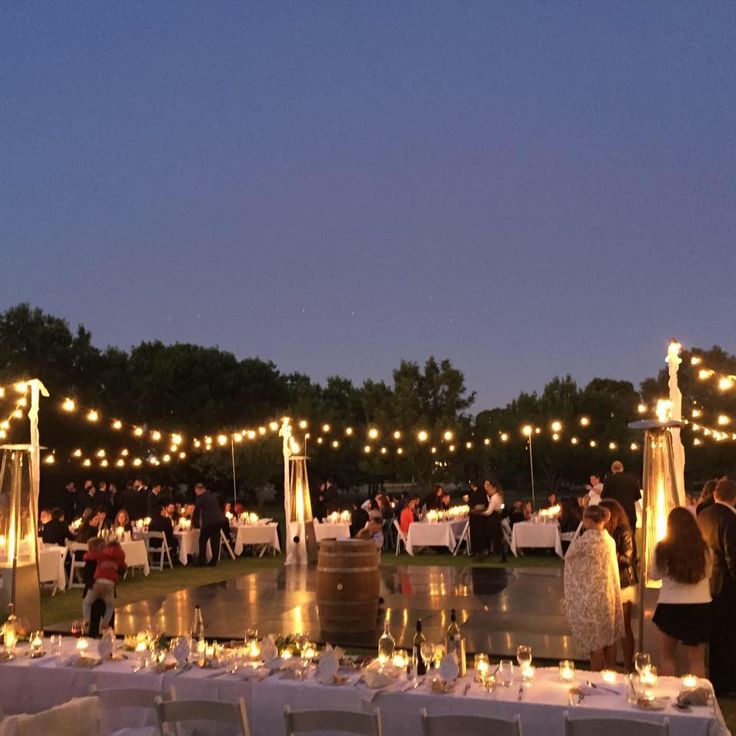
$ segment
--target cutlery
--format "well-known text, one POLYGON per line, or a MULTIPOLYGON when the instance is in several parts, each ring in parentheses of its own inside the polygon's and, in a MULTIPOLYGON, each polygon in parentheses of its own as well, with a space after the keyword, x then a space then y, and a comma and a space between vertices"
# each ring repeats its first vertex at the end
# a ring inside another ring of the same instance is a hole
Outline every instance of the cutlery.
POLYGON ((464 697, 468 695, 467 694, 471 686, 471 682, 469 681, 466 683, 465 683, 463 691, 463 695, 464 697))
POLYGON ((524 687, 524 683, 522 683, 519 688, 517 700, 522 702, 523 693, 525 688, 524 687))
POLYGON ((617 695, 621 694, 616 690, 599 684, 593 683, 590 679, 586 680, 586 684, 593 689, 597 689, 613 694, 617 695))

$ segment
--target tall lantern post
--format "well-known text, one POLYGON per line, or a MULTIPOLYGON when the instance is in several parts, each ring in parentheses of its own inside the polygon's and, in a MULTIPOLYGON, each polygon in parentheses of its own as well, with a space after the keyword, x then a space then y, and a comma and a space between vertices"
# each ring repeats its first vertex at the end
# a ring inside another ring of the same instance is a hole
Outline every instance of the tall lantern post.
MULTIPOLYGON (((682 361, 680 354, 682 347, 680 343, 673 339, 668 346, 668 352, 666 360, 669 376, 668 382, 671 417, 674 421, 682 422, 682 397, 678 380, 679 367, 682 361)), ((686 505, 685 483, 684 479, 685 459, 684 447, 681 438, 681 431, 679 426, 671 429, 675 470, 675 476, 679 505, 686 505)))
POLYGON ((286 550, 285 565, 306 565, 308 561, 306 531, 307 522, 312 520, 311 505, 307 472, 307 456, 301 453, 302 449, 292 435, 290 420, 284 417, 279 434, 282 438, 284 465, 284 495, 286 550))

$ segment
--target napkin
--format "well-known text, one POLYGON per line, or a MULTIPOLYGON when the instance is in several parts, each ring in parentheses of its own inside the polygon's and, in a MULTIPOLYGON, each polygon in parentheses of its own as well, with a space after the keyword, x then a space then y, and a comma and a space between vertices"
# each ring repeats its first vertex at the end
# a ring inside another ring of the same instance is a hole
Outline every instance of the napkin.
POLYGON ((175 660, 178 667, 181 668, 186 664, 190 653, 190 645, 188 639, 185 637, 180 637, 171 649, 171 653, 175 660))
POLYGON ((378 689, 385 687, 396 681, 388 674, 377 667, 370 666, 365 672, 363 676, 363 680, 369 688, 378 689))
POLYGON ((448 653, 443 657, 438 670, 440 677, 446 682, 451 682, 457 679, 459 672, 458 663, 456 657, 453 653, 448 653))
POLYGON ((320 683, 327 684, 332 683, 339 668, 339 660, 335 651, 328 644, 327 647, 321 656, 316 669, 316 678, 320 683))
POLYGON ((110 634, 106 633, 97 641, 97 649, 99 658, 104 661, 110 659, 112 656, 114 648, 114 639, 110 634))
POLYGON ((711 691, 705 687, 697 687, 692 689, 681 692, 677 698, 678 705, 689 706, 700 706, 707 705, 711 691))
POLYGON ((269 664, 270 662, 278 657, 278 651, 272 636, 269 636, 263 639, 260 645, 261 657, 264 663, 269 664))

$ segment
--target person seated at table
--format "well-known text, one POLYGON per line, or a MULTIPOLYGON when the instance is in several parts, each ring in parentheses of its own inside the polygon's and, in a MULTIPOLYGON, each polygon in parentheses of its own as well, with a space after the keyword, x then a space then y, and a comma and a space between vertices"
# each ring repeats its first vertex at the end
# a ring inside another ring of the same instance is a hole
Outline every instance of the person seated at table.
POLYGON ((51 513, 49 509, 44 508, 40 510, 39 515, 39 519, 38 530, 39 534, 43 529, 45 524, 51 521, 51 513))
POLYGON ((86 543, 90 538, 98 536, 104 525, 107 511, 104 507, 97 507, 88 518, 84 521, 77 531, 75 538, 77 542, 86 543))
POLYGON ((513 527, 516 523, 525 521, 524 504, 523 500, 517 500, 513 502, 509 515, 508 513, 509 524, 513 527))
POLYGON ((436 485, 433 491, 426 498, 423 511, 436 510, 440 509, 442 497, 446 494, 442 485, 436 485))
POLYGON ((166 513, 167 517, 171 520, 173 526, 176 526, 178 524, 180 516, 179 507, 176 503, 171 502, 166 505, 166 513))
POLYGON ((44 526, 41 535, 44 544, 49 545, 54 545, 65 546, 67 540, 72 540, 75 538, 64 521, 64 510, 58 507, 50 512, 51 519, 44 526))
POLYGON ((381 513, 383 520, 388 520, 392 519, 394 515, 394 511, 389 498, 382 490, 375 497, 377 508, 381 513))
POLYGON ((451 497, 448 492, 444 492, 440 500, 438 509, 444 511, 448 510, 451 506, 451 497))
POLYGON ((407 535, 409 530, 409 526, 417 520, 417 510, 419 505, 420 499, 418 495, 410 497, 406 506, 402 509, 399 522, 400 528, 403 534, 407 535))
POLYGON ((564 608, 576 645, 589 654, 591 670, 616 669, 616 644, 625 634, 615 544, 605 528, 610 516, 608 509, 597 505, 586 509, 583 518, 585 532, 571 543, 564 560, 564 608))
POLYGON ((351 513, 350 534, 351 537, 356 537, 358 532, 365 527, 369 519, 368 512, 361 503, 360 506, 357 501, 353 503, 353 508, 351 513))
POLYGON ((577 499, 565 498, 560 501, 561 512, 559 517, 560 533, 572 533, 576 532, 582 520, 582 514, 577 499))
POLYGON ((86 632, 90 629, 91 607, 96 600, 102 600, 105 605, 105 611, 101 623, 104 628, 109 627, 114 611, 114 592, 121 573, 126 570, 125 554, 119 542, 114 539, 101 547, 93 543, 84 557, 85 561, 95 561, 94 581, 92 587, 87 592, 83 600, 83 619, 86 632))
POLYGON ((382 520, 375 518, 369 518, 367 525, 356 534, 356 539, 372 540, 379 550, 382 548, 384 539, 383 534, 383 524, 382 520))
MULTIPOLYGON (((149 532, 163 532, 165 536, 171 555, 172 561, 177 558, 177 539, 175 535, 172 520, 167 516, 166 508, 162 505, 153 509, 153 515, 148 528, 149 532)), ((161 546, 161 539, 150 539, 150 545, 153 549, 161 546)))
POLYGON ((132 524, 127 509, 121 508, 117 513, 114 520, 112 528, 116 531, 122 528, 125 533, 132 533, 132 524))
POLYGON ((545 507, 547 509, 554 507, 559 505, 556 492, 552 491, 547 496, 547 503, 545 507))

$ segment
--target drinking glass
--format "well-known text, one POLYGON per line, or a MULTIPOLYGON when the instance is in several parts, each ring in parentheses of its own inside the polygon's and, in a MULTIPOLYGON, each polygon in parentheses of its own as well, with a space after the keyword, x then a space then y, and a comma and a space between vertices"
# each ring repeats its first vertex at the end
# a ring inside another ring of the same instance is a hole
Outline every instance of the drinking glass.
POLYGON ((522 671, 530 667, 532 660, 532 648, 527 645, 521 645, 517 647, 517 659, 518 663, 522 670, 522 671))
POLYGON ((434 645, 431 643, 426 641, 422 644, 421 651, 421 655, 425 662, 427 669, 431 668, 433 664, 434 650, 434 645))
POLYGON ((500 660, 498 673, 503 687, 509 687, 513 681, 514 667, 512 660, 500 660))
POLYGON ((76 638, 80 638, 82 636, 84 629, 84 622, 78 620, 74 620, 71 625, 71 635, 76 638))
POLYGON ((642 651, 636 651, 634 658, 634 664, 637 671, 641 678, 642 673, 651 667, 651 659, 650 654, 642 651))
POLYGON ((49 636, 49 639, 52 650, 55 655, 60 657, 62 649, 62 636, 57 634, 49 636))

